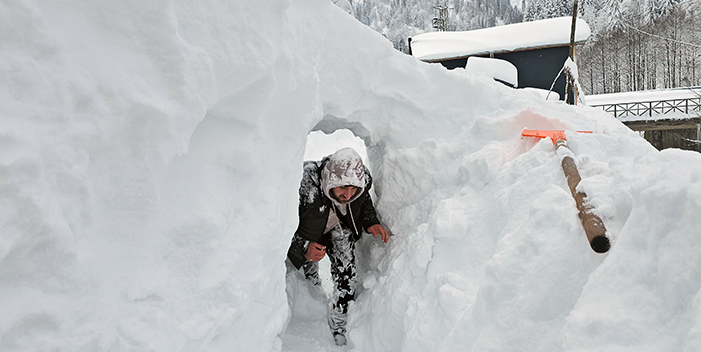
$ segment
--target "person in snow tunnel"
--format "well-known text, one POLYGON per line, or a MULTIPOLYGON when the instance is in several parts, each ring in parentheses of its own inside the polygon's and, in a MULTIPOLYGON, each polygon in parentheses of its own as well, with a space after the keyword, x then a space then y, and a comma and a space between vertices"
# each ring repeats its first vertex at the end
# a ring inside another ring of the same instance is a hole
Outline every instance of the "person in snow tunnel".
POLYGON ((360 238, 362 229, 376 237, 380 236, 385 244, 389 238, 389 233, 379 222, 369 191, 372 185, 372 178, 357 152, 351 148, 343 148, 319 161, 305 161, 303 175, 300 186, 299 223, 288 252, 289 261, 298 269, 303 268, 306 279, 319 288, 321 284, 318 272, 318 263, 327 253, 331 264, 330 269, 334 284, 333 302, 329 311, 328 322, 336 344, 346 345, 346 328, 348 305, 354 298, 357 279, 355 261, 355 244, 360 238))

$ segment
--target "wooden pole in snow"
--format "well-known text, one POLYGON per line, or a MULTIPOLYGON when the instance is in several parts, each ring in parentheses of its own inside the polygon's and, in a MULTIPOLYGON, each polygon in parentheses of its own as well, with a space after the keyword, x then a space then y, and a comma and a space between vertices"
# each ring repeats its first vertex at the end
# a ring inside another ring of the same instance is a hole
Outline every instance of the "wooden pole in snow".
POLYGON ((570 60, 571 58, 574 62, 574 53, 576 24, 577 10, 578 6, 578 2, 579 1, 575 0, 573 6, 572 22, 571 27, 570 43, 569 54, 570 60))
MULTIPOLYGON (((578 1, 574 0, 573 9, 571 30, 570 41, 569 56, 573 63, 575 61, 575 42, 576 22, 578 5, 578 1)), ((572 73, 567 70, 567 81, 566 102, 569 104, 576 105, 576 97, 574 94, 574 78, 572 73)))

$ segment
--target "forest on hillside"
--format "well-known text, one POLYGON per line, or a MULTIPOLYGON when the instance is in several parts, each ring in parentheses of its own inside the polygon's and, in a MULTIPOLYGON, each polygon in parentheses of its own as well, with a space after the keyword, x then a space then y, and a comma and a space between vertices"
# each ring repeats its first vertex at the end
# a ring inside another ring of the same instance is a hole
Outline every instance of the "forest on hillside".
MULTIPOLYGON (((578 16, 584 19, 591 27, 592 35, 587 43, 578 47, 579 80, 586 94, 593 94, 701 85, 701 0, 578 0, 578 16)), ((391 41, 397 50, 408 53, 407 37, 434 30, 432 20, 438 13, 434 6, 442 6, 448 9, 447 30, 462 31, 563 16, 572 16, 573 0, 333 0, 338 5, 357 19, 382 34, 391 41)))
POLYGON ((585 20, 592 25, 592 36, 586 44, 579 48, 578 63, 581 83, 588 94, 594 94, 692 86, 701 86, 701 14, 701 0, 643 0, 624 2, 607 0, 588 10, 592 13, 584 13, 585 20))

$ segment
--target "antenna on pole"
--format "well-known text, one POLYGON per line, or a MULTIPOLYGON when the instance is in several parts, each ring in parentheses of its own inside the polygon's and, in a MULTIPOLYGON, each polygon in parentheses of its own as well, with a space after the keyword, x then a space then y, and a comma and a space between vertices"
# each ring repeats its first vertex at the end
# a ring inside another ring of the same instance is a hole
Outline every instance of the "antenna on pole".
POLYGON ((432 27, 437 29, 440 31, 447 31, 449 27, 448 11, 449 9, 446 5, 437 5, 432 7, 438 11, 438 17, 434 17, 432 20, 432 27))

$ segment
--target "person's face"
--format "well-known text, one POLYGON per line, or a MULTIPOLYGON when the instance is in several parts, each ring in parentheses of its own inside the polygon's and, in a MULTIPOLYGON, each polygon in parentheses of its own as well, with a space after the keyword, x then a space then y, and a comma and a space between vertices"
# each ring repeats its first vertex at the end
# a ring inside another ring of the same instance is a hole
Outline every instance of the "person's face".
POLYGON ((342 204, 348 202, 358 190, 358 187, 352 186, 343 186, 339 187, 336 187, 331 189, 332 193, 337 200, 342 204))

